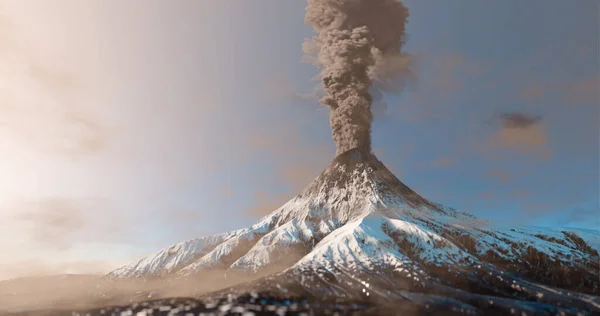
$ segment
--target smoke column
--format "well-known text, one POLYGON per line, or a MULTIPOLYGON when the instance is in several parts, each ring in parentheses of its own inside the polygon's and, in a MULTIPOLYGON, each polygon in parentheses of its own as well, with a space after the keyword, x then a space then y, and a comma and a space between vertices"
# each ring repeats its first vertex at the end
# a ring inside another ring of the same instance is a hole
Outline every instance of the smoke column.
POLYGON ((315 37, 306 40, 303 46, 303 50, 313 64, 321 69, 320 75, 326 96, 320 101, 329 107, 332 132, 338 155, 353 148, 360 148, 367 151, 371 150, 370 132, 373 115, 371 111, 374 95, 380 98, 381 91, 396 90, 393 86, 397 79, 407 73, 409 57, 401 52, 404 41, 405 26, 409 11, 401 2, 394 0, 307 0, 305 23, 311 25, 317 33, 315 37))

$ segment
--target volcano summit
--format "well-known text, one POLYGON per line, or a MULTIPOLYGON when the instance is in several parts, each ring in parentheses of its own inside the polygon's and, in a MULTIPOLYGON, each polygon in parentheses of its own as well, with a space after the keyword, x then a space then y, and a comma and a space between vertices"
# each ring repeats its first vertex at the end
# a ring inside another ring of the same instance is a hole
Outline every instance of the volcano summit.
POLYGON ((276 296, 296 296, 318 301, 357 302, 386 306, 399 304, 426 311, 443 310, 469 313, 568 314, 600 312, 599 283, 599 267, 600 233, 592 230, 527 227, 502 228, 468 214, 428 201, 398 180, 372 153, 354 149, 337 156, 329 166, 298 195, 251 227, 219 235, 186 241, 118 269, 106 276, 110 279, 150 279, 158 277, 173 277, 180 280, 217 271, 224 271, 223 278, 230 280, 250 276, 253 281, 208 294, 207 299, 229 295, 240 296, 249 293, 258 292, 276 296))

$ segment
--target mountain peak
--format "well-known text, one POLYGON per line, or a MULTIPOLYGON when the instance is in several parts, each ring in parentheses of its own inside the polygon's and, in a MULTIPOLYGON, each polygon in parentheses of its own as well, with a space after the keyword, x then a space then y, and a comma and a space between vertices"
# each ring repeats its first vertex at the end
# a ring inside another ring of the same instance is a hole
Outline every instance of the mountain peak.
POLYGON ((360 148, 355 148, 347 151, 336 156, 332 161, 331 165, 340 164, 350 165, 368 161, 373 159, 374 155, 368 151, 364 150, 360 148))
MULTIPOLYGON (((395 207, 406 205, 416 208, 425 207, 433 211, 444 212, 440 206, 430 202, 415 192, 403 183, 373 154, 363 150, 355 148, 338 155, 322 173, 309 185, 301 193, 297 198, 313 198, 318 195, 320 200, 328 200, 330 194, 338 194, 342 191, 346 192, 345 200, 355 193, 364 194, 358 200, 370 200, 378 203, 378 206, 395 207)), ((354 205, 359 208, 363 205, 354 205)))

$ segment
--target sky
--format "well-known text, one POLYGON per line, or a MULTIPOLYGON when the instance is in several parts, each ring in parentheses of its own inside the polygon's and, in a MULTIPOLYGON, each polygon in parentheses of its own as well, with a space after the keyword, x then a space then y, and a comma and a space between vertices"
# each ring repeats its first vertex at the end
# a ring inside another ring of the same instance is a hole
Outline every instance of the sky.
MULTIPOLYGON (((52 273, 102 273, 180 241, 249 226, 294 196, 326 167, 335 154, 326 108, 315 99, 319 92, 318 70, 303 59, 302 42, 315 34, 304 22, 305 1, 258 0, 254 1, 72 0, 0 0, 0 223, 0 279, 52 273)), ((426 198, 507 225, 600 227, 599 158, 600 49, 599 0, 476 1, 404 0, 410 10, 405 51, 414 55, 414 79, 401 94, 383 96, 387 107, 374 109, 373 146, 375 154, 404 182, 426 198)))

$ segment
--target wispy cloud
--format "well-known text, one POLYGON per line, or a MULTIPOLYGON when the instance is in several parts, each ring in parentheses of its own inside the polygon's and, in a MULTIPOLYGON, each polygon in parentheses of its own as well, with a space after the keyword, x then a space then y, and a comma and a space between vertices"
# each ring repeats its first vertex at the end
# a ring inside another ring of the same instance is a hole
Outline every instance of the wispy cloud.
POLYGON ((227 198, 234 198, 236 195, 236 191, 230 186, 225 186, 220 189, 220 193, 222 197, 227 198))
POLYGON ((488 72, 491 67, 486 62, 473 60, 461 55, 430 55, 422 54, 415 57, 414 66, 416 77, 414 84, 409 86, 408 93, 411 97, 411 101, 398 106, 398 114, 405 118, 416 121, 445 119, 457 109, 448 105, 454 103, 450 100, 457 98, 471 98, 472 81, 482 76, 488 72))
POLYGON ((524 154, 534 154, 544 159, 548 158, 552 154, 547 147, 548 142, 546 129, 541 122, 541 117, 532 116, 522 113, 507 113, 499 116, 500 125, 496 132, 494 133, 486 146, 484 146, 487 150, 502 149, 509 149, 524 154))
POLYGON ((532 192, 530 190, 524 189, 515 189, 509 192, 509 196, 514 199, 524 200, 528 200, 532 198, 533 196, 532 192))
POLYGON ((483 200, 490 200, 497 199, 499 198, 497 194, 490 190, 488 190, 477 195, 477 198, 483 200))
POLYGON ((551 209, 555 206, 550 203, 540 202, 536 203, 528 203, 523 205, 521 209, 531 212, 538 212, 551 210, 551 209))
POLYGON ((519 178, 528 174, 530 170, 524 170, 516 172, 510 171, 504 168, 495 168, 487 171, 484 177, 492 180, 501 182, 505 184, 509 183, 519 178))
POLYGON ((90 155, 98 153, 105 149, 108 145, 108 138, 109 132, 91 117, 80 112, 67 112, 63 114, 63 121, 66 128, 66 139, 70 141, 61 148, 66 153, 76 156, 83 155, 90 155))
POLYGON ((534 84, 529 84, 523 87, 520 93, 522 99, 529 102, 538 100, 544 93, 545 92, 542 86, 538 83, 532 83, 534 84))
POLYGON ((432 80, 429 84, 436 89, 437 93, 443 96, 453 93, 464 87, 467 80, 481 75, 486 72, 489 66, 482 62, 471 60, 462 55, 440 55, 436 56, 421 56, 417 59, 428 64, 432 67, 434 67, 436 74, 435 76, 431 76, 432 80))
POLYGON ((24 34, 16 25, 7 20, 7 16, 0 16, 0 51, 0 84, 6 88, 0 90, 0 128, 5 130, 5 134, 39 150, 63 154, 75 157, 95 154, 105 149, 109 141, 109 134, 96 117, 74 100, 73 96, 81 90, 80 82, 84 79, 81 75, 67 69, 63 69, 56 62, 36 53, 36 47, 29 40, 28 34, 24 34))
POLYGON ((0 280, 11 278, 65 274, 104 274, 115 268, 115 264, 109 261, 87 260, 52 262, 48 262, 38 259, 34 260, 27 260, 19 261, 8 264, 0 264, 0 280))
POLYGON ((445 168, 453 166, 457 164, 458 162, 456 158, 448 156, 442 156, 432 161, 429 161, 423 162, 418 165, 419 168, 429 169, 430 168, 445 168))
MULTIPOLYGON (((65 273, 105 273, 123 263, 123 259, 132 259, 132 256, 119 252, 127 249, 126 244, 136 242, 139 234, 133 221, 110 201, 99 198, 77 198, 52 197, 42 198, 20 199, 0 206, 0 253, 11 255, 0 256, 0 278, 65 273), (115 250, 114 256, 107 255, 110 250, 115 250)), ((140 255, 137 251, 129 249, 130 254, 140 255)))
POLYGON ((304 137, 301 132, 293 126, 272 126, 268 132, 258 132, 252 135, 248 135, 244 143, 257 153, 265 153, 276 159, 275 168, 279 169, 280 179, 285 181, 286 185, 290 185, 295 188, 308 184, 306 181, 317 176, 320 171, 324 169, 335 156, 335 152, 330 144, 320 143, 314 142, 304 137))
POLYGON ((566 86, 566 92, 565 101, 568 105, 579 104, 594 104, 597 106, 600 101, 600 76, 585 78, 577 82, 575 82, 566 86))
POLYGON ((269 160, 269 167, 273 172, 266 174, 257 187, 272 185, 279 187, 282 194, 266 194, 263 189, 258 189, 255 193, 255 204, 261 206, 253 208, 250 212, 254 214, 259 214, 261 210, 268 210, 272 211, 274 206, 279 206, 297 193, 310 183, 320 172, 326 168, 335 155, 335 150, 332 144, 315 142, 303 136, 301 131, 293 125, 275 125, 270 127, 267 131, 256 130, 254 134, 245 135, 244 145, 246 156, 251 152, 269 160))
POLYGON ((594 220, 595 224, 600 225, 600 207, 596 206, 589 207, 576 207, 564 213, 567 215, 563 218, 563 222, 565 225, 574 224, 580 224, 587 221, 594 220))
POLYGON ((254 216, 263 216, 268 214, 274 211, 281 206, 288 200, 293 196, 286 194, 275 194, 270 192, 264 191, 257 191, 254 195, 254 204, 251 208, 246 211, 246 214, 254 216))
MULTIPOLYGON (((533 102, 554 103, 558 102, 562 105, 567 106, 575 106, 584 104, 598 104, 600 101, 600 76, 594 76, 581 77, 574 79, 566 80, 558 76, 555 78, 538 78, 530 79, 529 83, 523 85, 520 92, 521 99, 528 102, 533 102)), ((523 77, 528 78, 529 74, 523 74, 523 77)))
POLYGON ((501 123, 504 128, 513 129, 522 129, 530 127, 539 123, 542 117, 537 117, 531 116, 521 113, 507 113, 502 115, 501 116, 501 123))
POLYGON ((450 157, 441 157, 436 160, 435 159, 434 165, 437 167, 443 167, 450 166, 456 164, 456 160, 454 158, 450 157))
POLYGON ((304 90, 300 89, 296 86, 294 84, 289 76, 283 73, 279 73, 268 78, 263 85, 263 89, 266 96, 280 102, 291 101, 299 101, 305 103, 311 103, 316 105, 325 94, 322 85, 318 84, 313 85, 310 89, 304 90))
POLYGON ((35 199, 23 199, 2 207, 1 211, 4 215, 3 225, 10 225, 14 227, 20 227, 22 235, 31 235, 31 247, 55 249, 59 251, 67 250, 84 242, 109 243, 117 243, 127 241, 131 236, 127 219, 122 217, 110 202, 104 199, 92 198, 88 199, 58 198, 37 198, 35 199))

